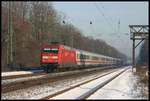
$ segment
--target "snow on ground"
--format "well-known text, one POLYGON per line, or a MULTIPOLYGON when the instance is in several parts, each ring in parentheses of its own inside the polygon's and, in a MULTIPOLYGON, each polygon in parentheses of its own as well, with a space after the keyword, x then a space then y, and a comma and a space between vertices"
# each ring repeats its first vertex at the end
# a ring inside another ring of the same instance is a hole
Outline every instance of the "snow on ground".
MULTIPOLYGON (((122 74, 116 78, 111 82, 106 85, 102 88, 89 97, 89 99, 143 99, 137 96, 141 94, 140 93, 137 89, 136 91, 134 85, 135 83, 136 85, 137 79, 134 74, 133 76, 132 70, 130 67, 130 69, 126 71, 122 74)), ((93 78, 106 73, 106 72, 104 73, 98 73, 94 75, 84 77, 76 78, 75 78, 71 80, 64 80, 57 82, 49 84, 47 84, 30 88, 22 90, 19 90, 15 92, 11 92, 6 94, 2 94, 2 99, 39 99, 45 96, 47 96, 54 93, 70 87, 77 84, 81 83, 88 80, 89 79, 93 78)))
POLYGON ((100 89, 88 98, 89 99, 141 99, 143 98, 139 98, 138 95, 140 95, 140 92, 134 89, 136 88, 134 87, 137 81, 137 77, 136 79, 135 75, 133 75, 132 68, 129 69, 122 74, 116 78, 111 82, 106 85, 102 88, 100 89))
POLYGON ((125 69, 121 69, 117 71, 103 77, 97 79, 91 82, 87 83, 83 85, 80 85, 80 86, 70 90, 64 93, 51 98, 52 99, 78 99, 78 97, 85 94, 90 91, 94 88, 100 84, 101 84, 105 81, 109 79, 109 78, 114 76, 120 72, 124 70, 125 69))
POLYGON ((30 74, 38 72, 43 72, 43 70, 32 70, 28 71, 21 71, 9 72, 2 72, 1 76, 8 76, 17 75, 26 74, 30 74))
POLYGON ((15 99, 39 99, 43 97, 47 96, 51 94, 53 94, 59 91, 63 90, 67 88, 69 88, 74 85, 76 85, 80 83, 84 82, 92 78, 97 77, 106 73, 110 71, 108 70, 109 71, 105 70, 107 71, 100 72, 93 75, 89 75, 81 77, 82 76, 76 77, 78 78, 73 78, 68 80, 67 78, 67 80, 63 80, 48 84, 37 86, 25 89, 14 91, 16 92, 11 92, 4 94, 2 94, 2 99, 12 99, 10 100, 15 99))

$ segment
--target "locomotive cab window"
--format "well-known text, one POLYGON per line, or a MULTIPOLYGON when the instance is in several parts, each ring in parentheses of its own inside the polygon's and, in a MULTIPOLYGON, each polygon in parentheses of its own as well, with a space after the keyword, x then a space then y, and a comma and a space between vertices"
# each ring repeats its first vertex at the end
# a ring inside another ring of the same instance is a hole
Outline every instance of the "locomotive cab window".
POLYGON ((58 53, 58 48, 44 48, 44 53, 58 53))

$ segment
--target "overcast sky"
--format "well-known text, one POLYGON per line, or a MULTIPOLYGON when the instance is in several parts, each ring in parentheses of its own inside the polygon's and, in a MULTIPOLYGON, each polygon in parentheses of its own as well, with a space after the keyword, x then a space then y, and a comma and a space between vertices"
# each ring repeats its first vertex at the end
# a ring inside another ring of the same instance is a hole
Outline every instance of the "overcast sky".
MULTIPOLYGON (((142 25, 140 24, 147 25, 148 23, 148 2, 51 2, 53 3, 53 7, 60 13, 64 14, 66 17, 66 21, 67 23, 71 23, 75 26, 82 31, 85 36, 91 36, 95 39, 102 39, 110 45, 113 46, 123 53, 130 57, 131 57, 132 49, 132 42, 130 39, 130 30, 128 25, 132 25, 137 24, 142 25), (89 24, 91 20, 92 24, 89 24)), ((137 56, 139 48, 139 46, 136 50, 136 56, 137 56)), ((138 42, 137 40, 136 43, 138 42)))

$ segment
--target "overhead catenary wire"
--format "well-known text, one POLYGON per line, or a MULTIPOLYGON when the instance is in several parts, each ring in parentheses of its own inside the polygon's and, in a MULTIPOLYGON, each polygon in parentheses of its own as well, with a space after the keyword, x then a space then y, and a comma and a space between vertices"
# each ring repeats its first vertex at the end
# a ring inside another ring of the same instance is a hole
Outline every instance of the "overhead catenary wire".
MULTIPOLYGON (((117 37, 116 37, 117 39, 116 40, 113 40, 113 43, 114 41, 116 42, 116 41, 119 41, 125 43, 124 40, 121 39, 121 37, 120 37, 120 17, 119 20, 117 21, 117 27, 116 28, 113 28, 113 20, 112 19, 110 19, 110 17, 106 17, 106 14, 104 14, 104 12, 101 10, 104 9, 104 6, 101 5, 101 8, 98 6, 98 4, 94 3, 94 5, 100 13, 103 16, 105 21, 106 21, 110 28, 114 31, 114 33, 116 33, 117 34, 117 37), (101 8, 103 8, 101 9, 101 8)), ((100 3, 99 4, 100 5, 100 3)))
MULTIPOLYGON (((101 16, 102 15, 104 18, 104 19, 112 30, 115 32, 113 33, 117 33, 116 29, 113 28, 113 26, 112 22, 113 24, 112 19, 111 21, 112 23, 110 23, 108 19, 102 11, 100 7, 95 3, 94 4, 94 5, 99 12, 101 16)), ((104 8, 104 7, 103 6, 103 8, 104 8)), ((115 41, 116 41, 116 40, 115 39, 115 41)))
MULTIPOLYGON (((110 21, 112 26, 113 26, 113 22, 114 23, 111 17, 107 15, 107 17, 108 19, 106 20, 110 21)), ((98 3, 104 11, 106 11, 104 5, 103 7, 102 3, 98 3)), ((114 30, 116 32, 117 32, 115 28, 114 30)), ((106 13, 105 16, 106 18, 106 13)))
MULTIPOLYGON (((117 22, 117 30, 115 31, 118 35, 120 32, 120 27, 121 21, 119 17, 119 20, 117 22)), ((109 19, 108 19, 111 23, 112 25, 113 23, 113 22, 112 18, 107 15, 109 19)), ((105 7, 101 4, 103 3, 98 3, 101 7, 101 8, 105 10, 105 7)), ((125 35, 129 35, 129 33, 122 33, 125 35)), ((105 15, 106 15, 106 14, 105 13, 105 15)), ((119 38, 120 38, 120 37, 119 36, 119 38)))
POLYGON ((95 2, 94 5, 96 8, 100 13, 99 14, 103 16, 105 21, 106 21, 110 28, 115 32, 116 32, 113 27, 112 24, 112 22, 111 24, 105 15, 100 8, 95 2))
POLYGON ((118 30, 116 31, 117 30, 113 28, 113 23, 112 19, 111 19, 108 17, 105 16, 107 15, 102 12, 102 9, 104 9, 104 6, 99 3, 97 4, 101 5, 101 9, 102 8, 101 10, 96 3, 94 3, 96 7, 100 12, 100 14, 101 12, 103 16, 106 21, 115 33, 118 34, 118 38, 120 38, 119 32, 120 33, 119 31, 120 31, 120 18, 119 21, 117 23, 118 27, 117 28, 118 30))

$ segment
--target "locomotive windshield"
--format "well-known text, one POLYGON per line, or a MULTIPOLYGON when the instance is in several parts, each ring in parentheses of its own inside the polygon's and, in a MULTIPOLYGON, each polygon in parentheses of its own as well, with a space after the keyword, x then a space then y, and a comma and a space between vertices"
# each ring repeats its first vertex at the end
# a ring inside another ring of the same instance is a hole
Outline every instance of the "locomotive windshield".
POLYGON ((58 48, 44 48, 44 53, 58 53, 58 48))

